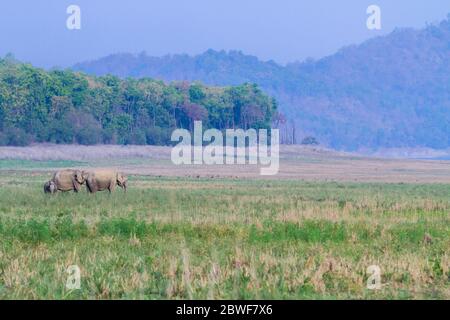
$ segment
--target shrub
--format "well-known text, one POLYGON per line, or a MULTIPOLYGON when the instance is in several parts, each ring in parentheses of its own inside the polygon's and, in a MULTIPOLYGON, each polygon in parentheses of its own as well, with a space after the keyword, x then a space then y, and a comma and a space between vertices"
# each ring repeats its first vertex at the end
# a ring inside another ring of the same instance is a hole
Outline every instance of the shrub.
POLYGON ((29 134, 24 130, 20 128, 8 128, 7 127, 6 132, 3 136, 4 137, 0 137, 0 144, 11 146, 24 146, 28 145, 33 142, 33 136, 29 134))
POLYGON ((147 144, 152 145, 167 145, 170 143, 171 129, 169 128, 162 128, 157 126, 155 127, 151 127, 147 129, 146 134, 146 140, 147 144))
POLYGON ((304 138, 301 143, 303 145, 319 145, 319 143, 315 137, 311 136, 308 136, 304 138))
POLYGON ((0 146, 6 146, 8 141, 7 136, 5 133, 1 132, 0 133, 0 146))
POLYGON ((125 140, 125 144, 140 145, 145 145, 146 143, 146 134, 141 130, 137 130, 129 134, 125 140))

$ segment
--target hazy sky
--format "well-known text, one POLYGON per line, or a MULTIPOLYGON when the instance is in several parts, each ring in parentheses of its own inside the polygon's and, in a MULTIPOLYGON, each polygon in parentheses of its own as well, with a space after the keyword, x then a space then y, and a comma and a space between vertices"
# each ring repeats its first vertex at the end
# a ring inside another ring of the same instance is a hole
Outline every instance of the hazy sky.
POLYGON ((361 42, 366 39, 391 32, 395 27, 409 27, 420 28, 444 19, 450 11, 450 0, 309 0, 175 0, 41 0, 37 1, 23 0, 2 0, 0 4, 0 56, 10 51, 19 59, 44 67, 59 66, 64 67, 80 61, 97 58, 111 53, 124 52, 138 53, 142 51, 158 56, 170 53, 198 54, 209 48, 219 50, 237 49, 265 60, 272 59, 281 63, 304 59, 308 57, 318 58, 331 54, 343 46, 361 42), (382 15, 382 31, 369 31, 366 27, 366 8, 372 4, 380 5, 382 15), (70 30, 66 28, 67 8, 71 3, 81 7, 81 30, 70 30))

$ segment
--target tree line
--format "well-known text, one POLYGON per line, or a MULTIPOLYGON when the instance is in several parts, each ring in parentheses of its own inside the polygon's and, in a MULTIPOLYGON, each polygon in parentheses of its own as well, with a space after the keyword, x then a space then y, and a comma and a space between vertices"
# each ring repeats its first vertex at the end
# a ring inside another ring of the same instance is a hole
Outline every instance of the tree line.
POLYGON ((273 118, 277 113, 276 101, 263 93, 255 84, 245 84, 237 86, 219 87, 204 86, 200 83, 180 81, 168 84, 148 78, 134 79, 121 79, 115 76, 107 75, 98 77, 68 70, 53 70, 47 71, 16 61, 11 55, 7 55, 4 59, 0 59, 0 145, 25 145, 36 142, 92 144, 141 144, 164 145, 170 144, 171 132, 176 128, 183 128, 192 130, 194 121, 202 119, 204 128, 215 128, 222 130, 229 128, 270 128, 273 118))
POLYGON ((313 135, 323 144, 334 149, 353 151, 369 149, 408 147, 425 147, 437 149, 446 149, 450 147, 450 45, 450 14, 442 22, 431 24, 422 29, 397 29, 388 35, 368 40, 360 44, 348 46, 331 55, 318 60, 308 59, 304 61, 282 65, 272 61, 264 61, 237 51, 218 51, 210 50, 195 56, 182 55, 150 56, 144 52, 140 54, 114 54, 92 61, 78 63, 73 68, 90 74, 101 75, 109 73, 122 77, 154 77, 168 81, 176 79, 197 79, 208 85, 234 85, 246 82, 257 83, 264 91, 277 99, 280 109, 286 116, 287 120, 280 129, 281 142, 292 144, 301 143, 305 136, 313 135))

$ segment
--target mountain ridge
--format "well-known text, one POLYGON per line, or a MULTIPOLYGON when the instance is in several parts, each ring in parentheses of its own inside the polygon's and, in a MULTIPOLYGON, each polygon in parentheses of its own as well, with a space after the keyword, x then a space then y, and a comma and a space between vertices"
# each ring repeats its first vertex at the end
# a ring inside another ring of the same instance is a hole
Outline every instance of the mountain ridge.
POLYGON ((262 61, 253 56, 246 55, 239 51, 221 51, 209 50, 202 54, 194 56, 183 54, 152 57, 142 53, 137 55, 127 54, 112 55, 99 59, 74 65, 75 70, 97 75, 112 74, 122 77, 150 77, 170 81, 178 80, 199 81, 209 85, 236 85, 248 82, 256 83, 266 92, 277 99, 281 110, 289 120, 287 125, 295 128, 298 142, 304 135, 314 135, 325 145, 335 149, 349 150, 408 147, 421 147, 444 149, 450 146, 450 16, 439 24, 416 30, 408 28, 397 29, 385 36, 375 37, 357 45, 346 46, 335 53, 321 59, 290 63, 284 66, 271 61, 262 61))

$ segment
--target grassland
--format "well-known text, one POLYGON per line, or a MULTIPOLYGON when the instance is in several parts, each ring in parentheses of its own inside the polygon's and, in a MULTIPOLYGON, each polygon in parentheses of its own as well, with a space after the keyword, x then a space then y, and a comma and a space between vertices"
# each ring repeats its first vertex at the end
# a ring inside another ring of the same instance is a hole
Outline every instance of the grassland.
POLYGON ((412 183, 301 181, 297 179, 268 180, 202 176, 190 177, 131 175, 129 193, 119 191, 113 194, 99 193, 95 195, 70 193, 47 196, 42 193, 42 183, 49 178, 48 168, 74 164, 72 163, 4 160, 0 174, 0 299, 179 299, 183 298, 248 299, 344 299, 348 298, 381 299, 450 299, 450 186, 444 183, 412 183), (78 265, 81 270, 81 289, 72 291, 65 287, 69 265, 78 265), (381 270, 381 290, 368 290, 366 268, 377 264, 381 270))
POLYGON ((261 179, 258 168, 243 166, 173 166, 170 161, 170 148, 159 147, 77 146, 37 146, 23 148, 0 148, 0 299, 180 299, 184 298, 249 299, 259 298, 278 299, 450 299, 450 167, 447 161, 398 160, 366 158, 321 150, 282 146, 280 172, 277 176, 261 179), (130 175, 129 193, 67 194, 43 195, 42 185, 56 168, 116 167, 130 175), (72 264, 81 268, 81 290, 66 289, 67 269, 72 264), (378 265, 381 270, 381 290, 367 289, 367 266, 378 265))

